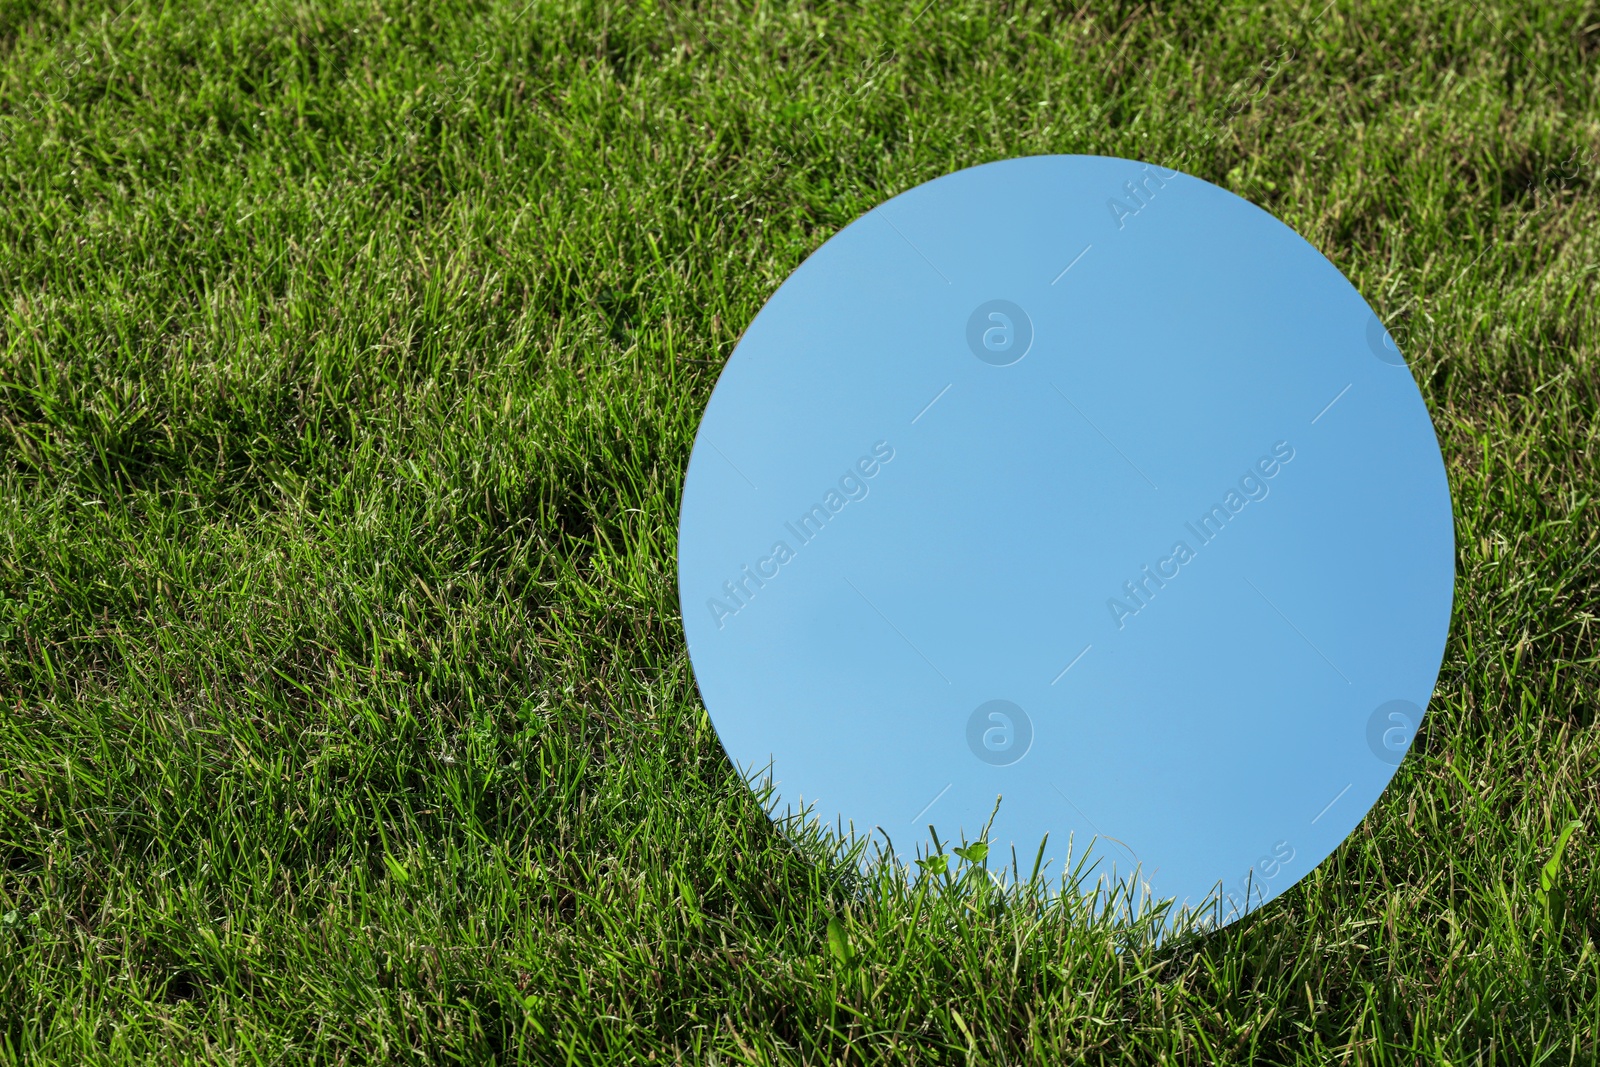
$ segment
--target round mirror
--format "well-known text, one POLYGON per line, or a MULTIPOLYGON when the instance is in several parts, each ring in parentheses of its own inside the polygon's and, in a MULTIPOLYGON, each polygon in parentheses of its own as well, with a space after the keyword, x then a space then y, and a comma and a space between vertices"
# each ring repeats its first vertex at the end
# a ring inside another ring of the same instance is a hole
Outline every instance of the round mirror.
POLYGON ((1430 416, 1396 344, 1357 291, 1321 253, 1267 212, 1208 182, 1149 164, 1103 157, 1039 156, 982 165, 923 184, 871 210, 825 243, 769 299, 728 361, 701 422, 683 490, 679 548, 680 599, 692 663, 709 715, 730 758, 752 784, 772 781, 775 817, 805 814, 830 827, 872 835, 907 864, 940 841, 989 840, 991 861, 1016 856, 1025 877, 1043 845, 1044 876, 1059 879, 1068 862, 1225 923, 1279 894, 1328 856, 1378 799, 1416 734, 1436 679, 1451 614, 1454 547, 1448 483, 1430 416))

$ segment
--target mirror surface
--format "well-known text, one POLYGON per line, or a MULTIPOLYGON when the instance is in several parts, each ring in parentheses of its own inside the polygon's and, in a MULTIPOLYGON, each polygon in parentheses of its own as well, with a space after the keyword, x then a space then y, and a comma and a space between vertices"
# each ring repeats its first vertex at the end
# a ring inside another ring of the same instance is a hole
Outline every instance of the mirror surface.
POLYGON ((873 209, 826 242, 789 277, 751 323, 720 377, 699 429, 684 485, 679 542, 680 601, 695 676, 727 755, 753 785, 772 779, 775 817, 806 811, 827 826, 873 835, 908 864, 933 843, 976 839, 990 819, 991 866, 1030 868, 1046 834, 1046 878, 1087 857, 1097 873, 1228 921, 1278 895, 1329 855, 1379 798, 1418 730, 1440 666, 1453 596, 1453 527, 1446 474, 1429 414, 1396 344, 1361 296, 1322 254, 1267 212, 1203 180, 1137 162, 1104 157, 1038 156, 987 164, 927 182, 873 209))

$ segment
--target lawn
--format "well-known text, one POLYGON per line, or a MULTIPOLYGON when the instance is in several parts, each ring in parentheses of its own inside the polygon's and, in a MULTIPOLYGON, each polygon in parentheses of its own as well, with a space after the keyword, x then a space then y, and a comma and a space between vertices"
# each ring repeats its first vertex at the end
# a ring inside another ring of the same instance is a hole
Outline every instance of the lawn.
POLYGON ((1600 313, 1600 4, 1375 0, 1057 6, 938 0, 829 4, 272 2, 0 0, 0 1061, 52 1063, 1216 1063, 1591 1064, 1600 1054, 1600 732, 1600 313), (725 757, 696 694, 674 588, 678 495, 699 415, 739 334, 788 273, 841 226, 891 195, 961 167, 1036 152, 1116 154, 1183 169, 1261 204, 1322 249, 1391 325, 1433 415, 1456 503, 1457 587, 1450 642, 1424 729, 1382 800, 1337 853, 1283 897, 1224 931, 1155 948, 1080 903, 997 896, 973 878, 866 876, 828 839, 779 836, 725 757))

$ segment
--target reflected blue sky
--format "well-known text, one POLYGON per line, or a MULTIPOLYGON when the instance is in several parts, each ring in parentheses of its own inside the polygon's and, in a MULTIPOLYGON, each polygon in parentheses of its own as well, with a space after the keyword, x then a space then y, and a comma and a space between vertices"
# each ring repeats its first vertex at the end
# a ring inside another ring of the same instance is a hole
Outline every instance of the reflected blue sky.
POLYGON ((1371 308, 1323 255, 1269 214, 1210 183, 1134 161, 1041 155, 951 173, 894 198, 843 229, 795 271, 749 326, 708 403, 685 480, 679 540, 680 597, 695 676, 715 727, 732 761, 749 775, 771 767, 779 813, 810 806, 822 822, 887 833, 904 861, 928 847, 930 822, 945 841, 975 835, 1003 796, 990 842, 1027 866, 1048 833, 1047 874, 1060 877, 1070 843, 1124 872, 1136 862, 1153 895, 1197 905, 1222 884, 1257 907, 1309 872, 1361 820, 1397 768, 1369 744, 1369 720, 1391 700, 1427 707, 1441 660, 1453 593, 1453 536, 1448 486, 1433 427, 1413 378, 1390 344, 1373 349, 1371 308), (1014 763, 977 757, 968 736, 975 709, 1004 700, 1026 714, 1030 746, 1014 763), (974 353, 974 313, 1006 337, 986 305, 1026 315, 1027 353, 1013 363, 974 353))

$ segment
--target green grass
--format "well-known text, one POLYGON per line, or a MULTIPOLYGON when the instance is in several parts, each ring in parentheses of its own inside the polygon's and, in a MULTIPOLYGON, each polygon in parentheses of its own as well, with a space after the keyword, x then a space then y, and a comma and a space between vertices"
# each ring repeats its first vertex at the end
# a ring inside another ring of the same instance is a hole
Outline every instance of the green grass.
POLYGON ((1600 8, 1594 0, 1539 5, 1407 0, 1056 7, 948 1, 745 8, 721 3, 265 3, 0 1, 0 1061, 72 1063, 680 1062, 1585 1064, 1600 1056, 1599 733, 1600 482, 1600 8), (780 839, 725 758, 699 701, 684 648, 673 579, 678 493, 699 413, 740 332, 788 273, 833 232, 884 198, 961 166, 1040 152, 1121 154, 1183 168, 1265 205, 1324 251, 1394 326, 1435 419, 1457 508, 1458 582, 1452 630, 1426 728, 1380 802, 1335 856, 1276 902, 1217 935, 1152 950, 1077 906, 1049 909, 944 878, 863 886, 828 841, 780 839))

